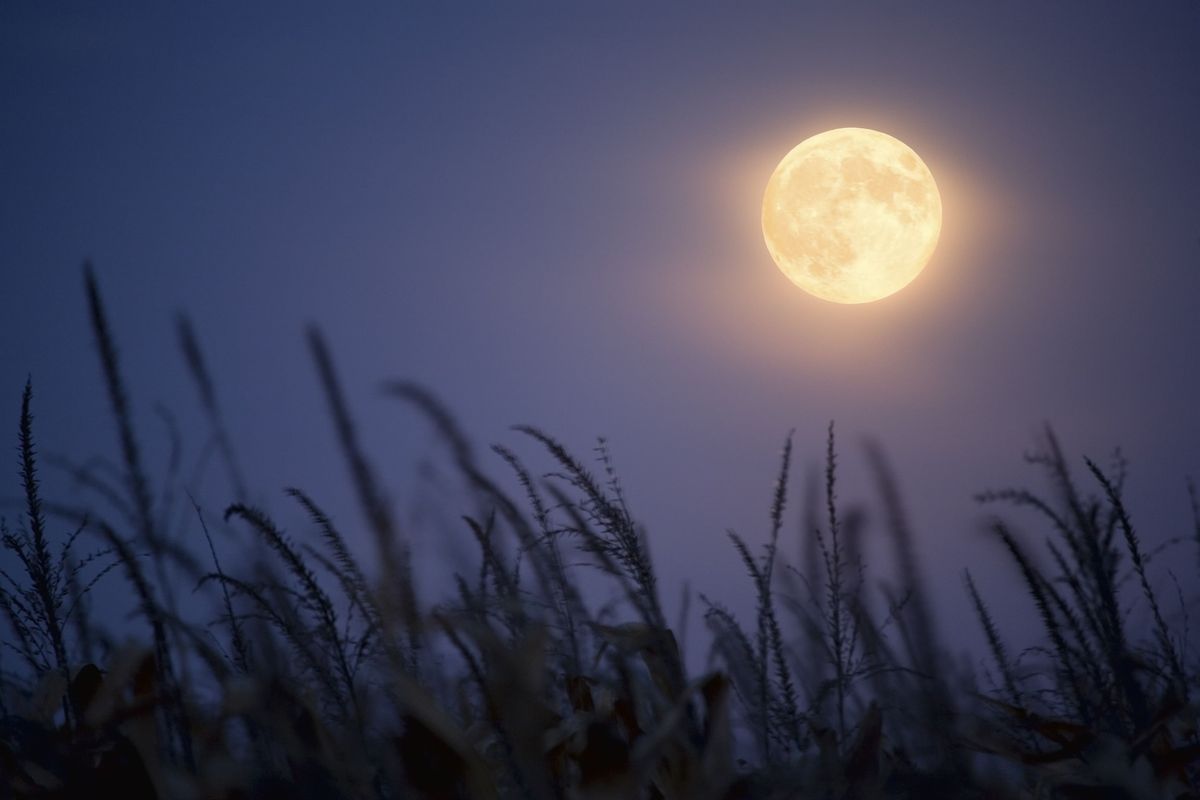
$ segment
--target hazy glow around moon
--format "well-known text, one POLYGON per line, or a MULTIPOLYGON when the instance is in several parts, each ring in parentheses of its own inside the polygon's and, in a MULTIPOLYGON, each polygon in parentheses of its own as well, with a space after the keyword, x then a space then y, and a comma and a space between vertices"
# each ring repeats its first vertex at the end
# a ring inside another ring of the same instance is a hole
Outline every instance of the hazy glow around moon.
POLYGON ((767 247, 776 264, 793 283, 821 299, 842 303, 866 303, 891 295, 911 282, 929 261, 939 238, 942 215, 941 199, 930 170, 911 148, 887 134, 864 128, 840 128, 815 135, 800 143, 783 158, 769 180, 763 200, 762 227, 767 247))

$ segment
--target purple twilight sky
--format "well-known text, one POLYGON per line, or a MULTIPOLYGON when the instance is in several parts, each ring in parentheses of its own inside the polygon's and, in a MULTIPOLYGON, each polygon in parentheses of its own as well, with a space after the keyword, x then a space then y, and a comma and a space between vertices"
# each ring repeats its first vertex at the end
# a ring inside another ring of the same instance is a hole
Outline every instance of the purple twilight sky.
MULTIPOLYGON (((1200 474, 1200 3, 1064 3, 508 4, 84 4, 5 2, 0 9, 0 393, 13 443, 24 377, 33 374, 41 450, 78 456, 118 453, 86 318, 80 263, 93 258, 114 325, 148 457, 160 464, 167 439, 152 410, 159 402, 179 416, 193 464, 206 431, 173 335, 174 314, 190 314, 206 351, 257 500, 298 524, 278 490, 303 485, 347 522, 359 519, 302 334, 311 321, 325 330, 372 458, 430 566, 468 545, 437 533, 437 518, 456 519, 421 467, 442 453, 426 422, 378 391, 384 378, 413 378, 441 395, 479 445, 500 441, 549 466, 509 425, 533 422, 587 455, 596 435, 608 437, 634 513, 646 526, 671 599, 683 581, 744 611, 752 594, 723 531, 730 527, 761 543, 781 442, 794 427, 800 472, 819 467, 828 420, 837 420, 848 500, 873 498, 861 442, 877 436, 896 468, 941 619, 966 647, 975 641, 959 577, 968 565, 1010 629, 1030 612, 999 549, 981 533, 975 490, 1041 478, 1021 461, 1044 420, 1054 423, 1071 455, 1105 458, 1120 444, 1130 460, 1134 520, 1148 541, 1189 534, 1185 475, 1200 474), (939 182, 945 210, 942 241, 927 270, 907 289, 874 305, 838 306, 809 297, 787 281, 767 256, 758 223, 762 190, 778 159, 806 136, 842 125, 875 128, 901 138, 922 156, 939 182)), ((194 489, 216 509, 228 498, 219 473, 210 468, 194 489)), ((1195 587, 1194 551, 1182 549, 1171 564, 1195 587)), ((792 506, 785 552, 798 552, 799 515, 792 506)), ((869 569, 888 573, 888 551, 878 550, 869 569)), ((70 488, 48 470, 48 487, 70 488)))

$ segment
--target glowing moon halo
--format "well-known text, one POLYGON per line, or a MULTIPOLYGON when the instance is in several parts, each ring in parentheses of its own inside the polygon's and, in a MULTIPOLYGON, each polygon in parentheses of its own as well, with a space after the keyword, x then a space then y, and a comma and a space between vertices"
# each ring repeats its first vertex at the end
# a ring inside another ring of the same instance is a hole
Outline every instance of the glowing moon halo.
POLYGON ((941 198, 930 170, 911 148, 885 133, 864 128, 838 128, 809 137, 791 150, 781 161, 768 181, 762 205, 762 229, 769 253, 784 274, 799 287, 820 298, 837 303, 866 303, 891 295, 910 283, 926 266, 938 242, 942 218, 941 198))

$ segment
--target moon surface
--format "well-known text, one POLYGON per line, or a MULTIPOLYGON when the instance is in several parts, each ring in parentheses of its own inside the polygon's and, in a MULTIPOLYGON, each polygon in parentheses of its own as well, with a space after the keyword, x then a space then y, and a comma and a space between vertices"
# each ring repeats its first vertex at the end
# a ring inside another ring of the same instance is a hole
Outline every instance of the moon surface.
POLYGON ((930 170, 913 150, 893 136, 865 128, 839 128, 811 136, 792 149, 779 163, 767 184, 762 207, 762 229, 769 253, 784 274, 799 287, 824 300, 841 303, 866 303, 886 297, 908 285, 926 266, 936 246, 941 229, 942 207, 940 195, 930 170))

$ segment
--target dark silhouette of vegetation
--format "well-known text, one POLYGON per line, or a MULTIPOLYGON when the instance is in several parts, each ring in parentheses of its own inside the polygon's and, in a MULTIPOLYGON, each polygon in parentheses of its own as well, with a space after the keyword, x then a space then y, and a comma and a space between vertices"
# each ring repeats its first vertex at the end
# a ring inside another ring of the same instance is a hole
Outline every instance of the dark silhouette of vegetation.
MULTIPOLYGON (((1046 569, 1009 520, 996 517, 987 524, 1041 622, 1042 644, 1017 653, 1006 643, 969 571, 963 579, 992 663, 980 684, 957 669, 938 635, 897 480, 877 446, 867 452, 900 582, 869 592, 861 541, 869 516, 838 498, 838 453, 832 424, 825 443, 823 487, 814 480, 801 514, 804 564, 786 564, 779 550, 789 507, 794 441, 786 437, 760 552, 741 533, 728 532, 758 602, 745 625, 721 598, 702 597, 712 647, 707 669, 694 673, 666 616, 647 534, 630 508, 606 441, 599 440, 595 473, 549 433, 527 425, 515 429, 548 463, 543 476, 506 445, 491 448, 508 477, 492 477, 445 406, 418 385, 391 381, 383 391, 417 409, 437 430, 470 495, 460 519, 478 547, 478 564, 456 575, 450 595, 430 600, 418 588, 409 542, 380 485, 320 331, 307 334, 317 374, 369 534, 353 536, 307 490, 285 490, 312 527, 309 534, 290 533, 250 498, 198 338, 188 321, 179 322, 180 346, 228 480, 229 502, 213 510, 191 495, 190 521, 201 533, 182 541, 170 532, 170 499, 188 491, 172 467, 157 481, 146 471, 114 340, 94 274, 87 266, 84 289, 120 448, 121 461, 60 462, 78 495, 70 503, 46 501, 39 483, 31 382, 25 384, 16 431, 21 507, 0 529, 12 567, 1 571, 0 796, 461 798, 1200 798, 1200 746, 1194 701, 1199 670, 1184 645, 1187 627, 1172 628, 1124 494, 1125 462, 1106 470, 1085 459, 1087 483, 1076 480, 1053 432, 1029 462, 1047 473, 1050 494, 1015 488, 984 492, 977 499, 1031 514, 1045 529, 1046 569), (88 601, 102 580, 107 592, 129 591, 137 621, 104 625, 88 601), (604 602, 579 590, 578 570, 592 566, 615 587, 617 600, 604 602), (1134 602, 1153 620, 1146 637, 1129 620, 1134 602), (372 552, 358 555, 349 543, 368 541, 372 552)), ((1196 543, 1200 546, 1200 511, 1188 484, 1196 543)))

